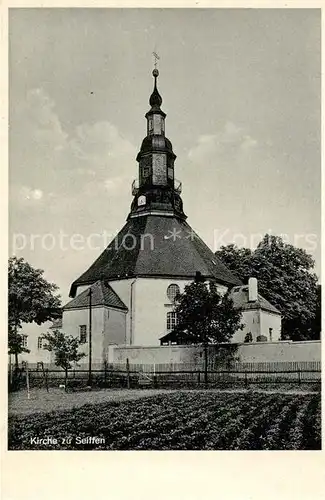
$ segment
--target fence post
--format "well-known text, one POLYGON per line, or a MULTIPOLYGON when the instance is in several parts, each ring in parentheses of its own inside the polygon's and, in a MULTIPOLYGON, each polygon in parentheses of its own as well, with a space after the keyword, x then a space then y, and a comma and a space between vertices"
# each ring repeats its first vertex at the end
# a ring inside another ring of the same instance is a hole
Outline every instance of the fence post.
POLYGON ((42 370, 45 384, 47 392, 49 392, 48 383, 48 382, 45 372, 44 366, 44 362, 42 362, 42 370))
POLYGON ((249 386, 248 385, 248 382, 247 371, 245 371, 245 387, 249 386))
POLYGON ((26 360, 26 377, 27 393, 27 398, 30 399, 30 392, 29 375, 28 366, 28 362, 26 360))
POLYGON ((127 387, 129 390, 130 386, 130 373, 129 360, 127 357, 126 362, 127 378, 127 387))
POLYGON ((10 353, 9 358, 9 387, 11 391, 13 384, 13 372, 12 358, 10 353))
POLYGON ((105 359, 104 366, 104 387, 106 387, 107 379, 107 362, 105 359))
POLYGON ((48 374, 49 370, 50 369, 46 368, 45 373, 45 380, 47 392, 49 392, 48 378, 48 374))
POLYGON ((198 385, 200 385, 200 370, 198 370, 198 385))
POLYGON ((301 372, 300 368, 297 369, 298 377, 298 384, 301 385, 301 372))

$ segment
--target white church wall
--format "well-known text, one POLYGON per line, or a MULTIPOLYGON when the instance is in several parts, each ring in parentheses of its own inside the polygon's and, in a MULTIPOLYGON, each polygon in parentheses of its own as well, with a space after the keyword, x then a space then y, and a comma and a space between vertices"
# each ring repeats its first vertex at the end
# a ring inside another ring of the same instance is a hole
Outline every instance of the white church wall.
MULTIPOLYGON (((174 284, 178 285, 182 294, 184 287, 193 281, 188 279, 152 278, 138 278, 134 288, 135 294, 133 320, 133 329, 132 344, 145 346, 150 345, 160 345, 160 337, 167 333, 167 313, 173 310, 173 305, 167 297, 167 289, 169 285, 174 284)), ((220 285, 219 289, 220 293, 226 292, 226 287, 220 285)))
MULTIPOLYGON (((88 362, 89 344, 89 308, 81 309, 75 309, 64 311, 62 319, 62 330, 65 334, 74 336, 79 338, 79 329, 80 325, 87 325, 87 342, 80 345, 79 352, 83 352, 87 355, 82 359, 80 363, 84 364, 88 362)), ((104 307, 95 307, 92 308, 92 361, 95 363, 101 363, 103 355, 103 343, 104 319, 106 308, 104 307)))
POLYGON ((104 350, 103 354, 105 357, 107 350, 108 346, 112 344, 126 344, 126 312, 119 310, 111 308, 107 308, 104 314, 104 326, 103 349, 104 350))
MULTIPOLYGON (((42 348, 38 348, 38 338, 49 331, 49 327, 51 326, 52 322, 48 321, 41 325, 34 323, 23 324, 23 326, 19 333, 27 336, 27 348, 31 351, 28 353, 23 353, 19 355, 19 362, 23 361, 27 361, 30 366, 36 365, 37 362, 49 363, 51 358, 50 352, 42 348)), ((14 357, 13 355, 11 361, 14 362, 14 357)))
POLYGON ((136 296, 133 327, 133 344, 138 345, 160 345, 160 337, 167 333, 167 313, 173 310, 173 305, 167 297, 167 289, 170 284, 175 284, 179 286, 182 293, 186 284, 190 283, 190 280, 165 279, 161 278, 139 278, 136 285, 136 296))
POLYGON ((112 288, 117 294, 124 303, 128 309, 128 312, 125 319, 126 339, 126 343, 130 344, 131 327, 130 329, 131 319, 131 308, 135 309, 134 308, 135 295, 136 281, 138 280, 134 279, 127 279, 110 281, 109 283, 112 288), (131 299, 131 291, 132 293, 132 302, 131 299))

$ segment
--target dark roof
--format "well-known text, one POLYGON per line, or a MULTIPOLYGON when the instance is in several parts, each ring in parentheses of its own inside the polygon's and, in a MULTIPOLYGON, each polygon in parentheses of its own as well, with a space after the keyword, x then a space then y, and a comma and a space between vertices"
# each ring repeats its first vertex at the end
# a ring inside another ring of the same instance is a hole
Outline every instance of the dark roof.
POLYGON ((192 343, 187 337, 186 333, 173 331, 168 332, 170 333, 165 334, 159 339, 161 345, 171 343, 175 343, 179 345, 193 344, 192 343))
POLYGON ((242 284, 214 254, 185 221, 173 217, 154 215, 148 215, 139 217, 130 218, 120 232, 87 271, 82 274, 71 286, 70 295, 74 297, 78 286, 91 284, 100 279, 112 280, 135 277, 151 277, 194 278, 197 270, 206 278, 214 279, 227 286, 240 285, 242 284))
POLYGON ((153 152, 158 151, 163 151, 169 153, 175 160, 177 156, 173 153, 173 149, 171 141, 166 137, 161 135, 153 134, 148 136, 143 139, 140 151, 137 157, 138 162, 143 153, 153 152))
MULTIPOLYGON (((127 308, 123 302, 109 284, 101 281, 97 281, 90 287, 92 291, 92 306, 105 306, 112 307, 124 310, 127 310, 127 308)), ((63 309, 66 310, 80 308, 85 308, 89 307, 89 289, 87 289, 72 300, 65 305, 63 309)))
POLYGON ((231 290, 230 295, 233 300, 235 308, 239 308, 243 310, 257 309, 261 309, 276 314, 281 314, 279 310, 263 297, 258 293, 258 300, 250 302, 248 299, 248 285, 235 287, 231 290))
POLYGON ((62 316, 61 318, 57 318, 53 320, 52 324, 49 328, 53 330, 59 329, 62 328, 62 316))

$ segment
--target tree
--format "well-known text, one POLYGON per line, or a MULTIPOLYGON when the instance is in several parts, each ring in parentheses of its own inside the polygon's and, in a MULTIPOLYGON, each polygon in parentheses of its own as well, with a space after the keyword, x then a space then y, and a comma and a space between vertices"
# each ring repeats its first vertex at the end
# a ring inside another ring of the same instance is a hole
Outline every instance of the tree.
POLYGON ((194 343, 202 343, 204 347, 204 379, 206 386, 208 381, 208 344, 211 343, 215 344, 223 342, 228 342, 236 331, 243 328, 241 321, 241 311, 234 308, 232 299, 230 297, 228 292, 222 296, 218 291, 217 286, 213 281, 206 283, 198 272, 195 281, 185 287, 183 294, 176 295, 175 308, 177 319, 175 331, 178 337, 194 343))
POLYGON ((321 285, 319 284, 317 285, 316 296, 316 303, 315 316, 312 321, 311 326, 311 338, 315 340, 316 339, 320 339, 321 329, 321 292, 321 285))
POLYGON ((8 273, 8 342, 9 354, 15 355, 15 361, 16 369, 18 369, 18 355, 23 352, 30 352, 23 345, 23 338, 19 331, 22 327, 22 323, 28 323, 35 322, 40 325, 46 321, 54 319, 60 314, 60 297, 53 294, 59 289, 56 285, 45 280, 42 270, 34 268, 22 258, 12 257, 9 260, 8 273))
POLYGON ((215 252, 216 256, 220 258, 238 279, 246 283, 251 275, 251 267, 252 251, 247 248, 239 248, 234 244, 230 244, 226 246, 222 246, 219 250, 215 252))
POLYGON ((194 343, 215 343, 228 342, 236 331, 242 328, 241 321, 241 312, 233 307, 233 302, 228 293, 222 296, 218 291, 215 283, 212 281, 208 283, 204 282, 194 282, 186 286, 183 294, 177 295, 175 310, 177 317, 177 324, 175 330, 177 333, 194 343))
POLYGON ((72 362, 76 362, 76 363, 86 355, 85 353, 79 353, 78 351, 80 344, 79 338, 73 336, 64 334, 58 330, 54 330, 53 333, 47 333, 42 336, 48 343, 44 345, 44 349, 45 349, 51 352, 53 351, 55 356, 55 365, 63 369, 65 373, 65 391, 67 388, 68 371, 72 368, 72 362))
POLYGON ((250 276, 257 277, 260 294, 279 309, 282 315, 282 339, 289 338, 293 340, 306 340, 315 337, 315 320, 317 312, 317 276, 313 273, 314 261, 310 255, 303 249, 297 248, 290 244, 284 242, 281 237, 266 234, 253 252, 247 249, 239 249, 234 245, 227 245, 215 253, 225 264, 231 270, 245 283, 250 276))

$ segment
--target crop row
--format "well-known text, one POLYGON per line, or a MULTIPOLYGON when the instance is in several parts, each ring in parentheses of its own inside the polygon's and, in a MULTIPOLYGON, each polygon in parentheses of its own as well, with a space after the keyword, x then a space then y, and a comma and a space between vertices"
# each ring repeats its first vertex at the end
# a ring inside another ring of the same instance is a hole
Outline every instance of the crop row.
POLYGON ((291 395, 252 393, 218 393, 211 391, 181 391, 177 393, 160 395, 131 401, 87 405, 70 410, 31 415, 27 417, 12 417, 9 421, 9 449, 64 449, 63 444, 37 445, 30 442, 33 436, 43 437, 50 436, 62 438, 67 437, 71 438, 93 436, 104 438, 105 443, 98 445, 89 444, 66 447, 70 449, 154 449, 160 450, 177 449, 304 449, 320 449, 321 424, 320 401, 319 395, 291 395))

